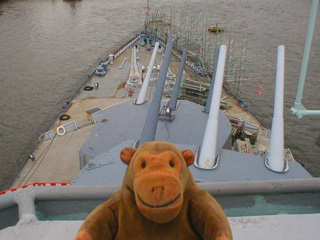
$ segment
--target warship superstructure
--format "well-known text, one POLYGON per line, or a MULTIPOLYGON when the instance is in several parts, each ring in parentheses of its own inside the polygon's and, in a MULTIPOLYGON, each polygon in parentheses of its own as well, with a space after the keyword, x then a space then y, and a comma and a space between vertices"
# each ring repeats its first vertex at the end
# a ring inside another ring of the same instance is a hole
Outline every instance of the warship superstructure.
POLYGON ((120 160, 119 153, 124 147, 137 146, 149 141, 167 141, 175 144, 181 149, 191 149, 194 153, 197 159, 190 169, 198 185, 214 196, 223 207, 229 219, 235 239, 318 239, 320 235, 320 179, 312 177, 292 156, 289 150, 284 149, 283 122, 283 94, 285 50, 284 46, 278 46, 275 103, 275 109, 271 131, 265 128, 248 112, 244 110, 234 96, 228 94, 223 90, 228 54, 228 46, 220 45, 214 58, 213 68, 202 70, 203 65, 196 65, 197 59, 185 49, 176 48, 175 38, 170 36, 164 37, 144 30, 132 35, 115 50, 90 73, 88 80, 74 99, 64 105, 64 116, 57 119, 49 131, 40 136, 41 143, 33 154, 33 160, 28 161, 12 185, 12 189, 0 193, 0 239, 73 239, 86 216, 99 204, 109 198, 120 187, 126 167, 120 160), (188 101, 181 93, 181 87, 183 93, 203 98, 202 92, 206 92, 204 101, 188 101), (201 81, 204 75, 211 80, 211 85, 201 81))

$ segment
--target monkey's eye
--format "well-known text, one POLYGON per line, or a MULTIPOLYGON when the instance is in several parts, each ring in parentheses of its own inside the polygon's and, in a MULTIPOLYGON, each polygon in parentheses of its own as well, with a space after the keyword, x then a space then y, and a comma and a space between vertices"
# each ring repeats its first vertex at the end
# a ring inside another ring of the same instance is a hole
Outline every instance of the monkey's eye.
POLYGON ((169 163, 172 168, 174 167, 174 164, 171 160, 169 163))
POLYGON ((143 162, 141 165, 142 168, 145 168, 146 166, 146 162, 143 162))

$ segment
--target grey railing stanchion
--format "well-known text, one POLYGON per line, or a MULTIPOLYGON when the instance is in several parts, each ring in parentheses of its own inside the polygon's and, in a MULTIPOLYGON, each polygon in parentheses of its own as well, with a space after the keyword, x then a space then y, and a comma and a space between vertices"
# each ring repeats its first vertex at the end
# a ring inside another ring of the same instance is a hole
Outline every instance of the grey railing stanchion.
POLYGON ((37 220, 35 207, 34 199, 35 201, 35 196, 32 190, 28 189, 27 190, 19 192, 16 197, 16 201, 18 205, 19 216, 19 220, 28 219, 32 218, 37 220))

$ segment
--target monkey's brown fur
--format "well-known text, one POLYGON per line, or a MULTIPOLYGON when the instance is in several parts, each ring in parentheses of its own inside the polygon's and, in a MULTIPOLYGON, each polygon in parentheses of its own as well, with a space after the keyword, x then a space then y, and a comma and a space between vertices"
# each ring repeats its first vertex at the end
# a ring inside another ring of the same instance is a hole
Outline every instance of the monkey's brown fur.
POLYGON ((117 239, 124 240, 163 239, 214 240, 232 240, 232 233, 226 216, 219 204, 206 192, 197 186, 188 168, 194 162, 194 154, 189 150, 180 150, 172 144, 165 142, 150 142, 142 145, 137 149, 133 148, 126 148, 121 151, 120 157, 128 166, 121 189, 107 201, 99 206, 86 218, 75 239, 80 240, 106 240, 117 239))

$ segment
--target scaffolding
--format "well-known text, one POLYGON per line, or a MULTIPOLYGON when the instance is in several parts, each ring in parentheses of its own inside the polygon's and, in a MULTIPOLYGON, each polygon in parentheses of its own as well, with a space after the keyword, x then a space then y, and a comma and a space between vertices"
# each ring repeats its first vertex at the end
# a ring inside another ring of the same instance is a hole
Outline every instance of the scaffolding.
POLYGON ((227 92, 238 100, 243 109, 248 110, 253 101, 250 100, 253 94, 261 94, 261 88, 265 75, 259 71, 259 73, 253 71, 253 65, 247 61, 248 38, 245 32, 236 31, 230 27, 224 26, 220 23, 209 21, 212 17, 208 17, 201 12, 185 7, 170 7, 166 6, 149 11, 146 20, 145 28, 146 34, 156 37, 161 41, 164 47, 167 37, 172 35, 175 39, 173 52, 179 59, 183 49, 188 48, 186 64, 192 69, 194 74, 191 79, 182 80, 179 98, 192 100, 202 105, 206 103, 207 92, 203 90, 201 86, 211 83, 211 78, 214 71, 216 55, 221 44, 227 45, 228 52, 227 53, 224 78, 224 88, 227 92), (212 24, 223 27, 224 31, 212 33, 208 30, 212 24))
POLYGON ((247 41, 246 34, 242 33, 240 38, 232 29, 226 29, 226 32, 216 33, 209 32, 210 23, 205 16, 195 11, 184 8, 161 7, 154 10, 149 14, 146 30, 147 34, 155 36, 165 42, 168 36, 173 36, 175 40, 174 46, 177 52, 181 53, 183 48, 188 48, 187 63, 194 71, 200 80, 210 84, 215 65, 215 57, 219 47, 222 43, 228 46, 227 58, 225 76, 225 85, 229 91, 234 92, 238 97, 246 77, 245 73, 248 65, 246 61, 247 41))

